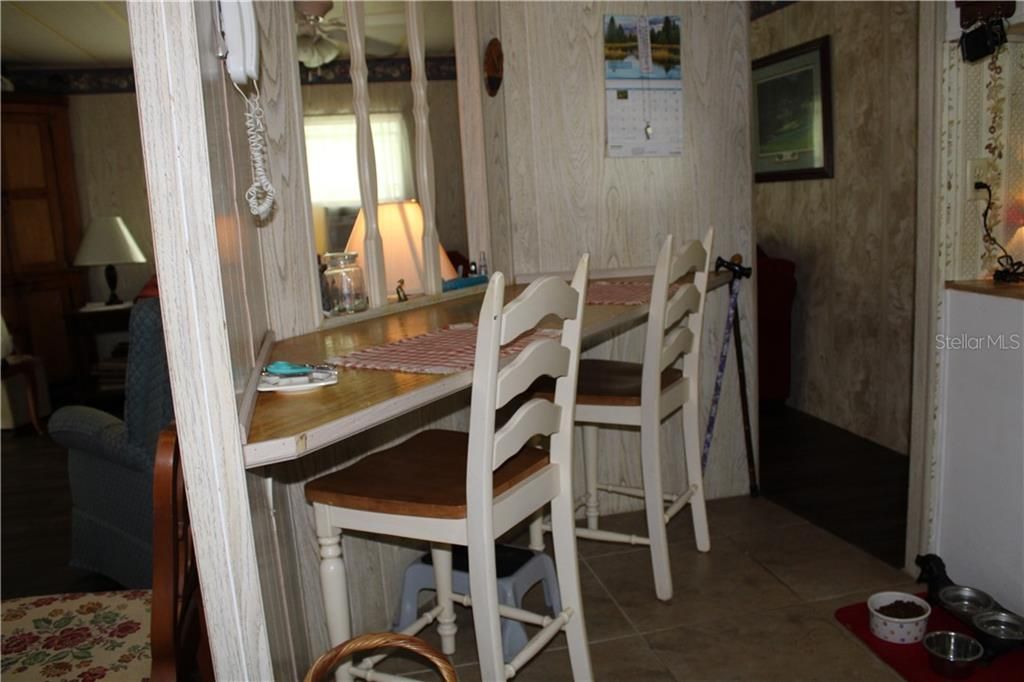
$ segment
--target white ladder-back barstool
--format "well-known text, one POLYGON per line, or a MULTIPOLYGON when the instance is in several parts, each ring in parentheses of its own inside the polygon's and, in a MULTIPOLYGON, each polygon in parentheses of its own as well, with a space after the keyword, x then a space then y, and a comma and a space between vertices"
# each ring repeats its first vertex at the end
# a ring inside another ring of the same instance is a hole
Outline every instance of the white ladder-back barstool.
MULTIPOLYGON (((313 503, 321 557, 321 576, 331 644, 337 644, 351 638, 345 571, 340 542, 343 529, 430 541, 438 603, 402 632, 413 636, 436 619, 444 653, 454 654, 456 629, 453 603, 471 606, 483 680, 508 680, 562 630, 566 632, 573 676, 578 680, 593 680, 582 607, 577 562, 572 483, 573 419, 589 258, 584 254, 570 284, 553 277, 536 280, 514 301, 504 305, 505 285, 502 273, 492 275, 479 316, 473 377, 469 434, 437 430, 424 431, 399 444, 368 456, 351 466, 311 481, 306 486, 306 498, 313 503), (499 604, 495 556, 495 539, 549 504, 562 611, 550 617, 499 604), (509 664, 503 659, 500 616, 541 627, 509 664), (526 392, 535 380, 546 375, 557 379, 553 399, 534 397, 524 402, 501 428, 496 428, 496 411, 526 392), (531 331, 549 314, 559 318, 561 327, 540 335, 507 363, 500 358, 500 347, 531 331), (468 547, 470 595, 452 593, 451 547, 454 543, 468 547), (532 437, 551 436, 548 450, 531 445, 532 437)), ((371 670, 384 656, 373 656, 356 665, 348 663, 338 669, 337 678, 390 679, 371 670)))
MULTIPOLYGON (((708 551, 710 547, 701 462, 699 378, 701 334, 714 231, 712 227, 703 240, 686 241, 677 251, 673 235, 667 237, 660 251, 653 278, 643 362, 637 363, 584 358, 580 364, 575 422, 582 424, 586 490, 586 527, 577 528, 577 536, 593 540, 650 546, 656 594, 660 600, 667 601, 673 596, 666 525, 688 503, 691 507, 697 550, 708 551), (597 431, 598 425, 640 427, 643 488, 597 482, 597 431), (648 537, 618 533, 600 529, 598 491, 645 499, 648 537), (679 494, 664 493, 662 482, 660 424, 681 408, 684 433, 684 465, 689 485, 679 494), (671 292, 672 285, 692 271, 694 280, 671 292), (682 355, 682 370, 674 367, 682 355)), ((535 520, 531 525, 531 549, 543 550, 543 523, 535 520)))

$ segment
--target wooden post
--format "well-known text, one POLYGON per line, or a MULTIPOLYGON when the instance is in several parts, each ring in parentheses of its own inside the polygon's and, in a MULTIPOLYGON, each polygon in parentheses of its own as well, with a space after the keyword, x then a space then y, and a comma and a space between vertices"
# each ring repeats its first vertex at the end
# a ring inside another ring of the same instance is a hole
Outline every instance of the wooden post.
POLYGON ((475 2, 455 2, 453 8, 459 111, 468 243, 470 260, 476 260, 483 251, 491 261, 488 195, 482 97, 483 93, 482 56, 479 43, 475 2))
POLYGON ((422 252, 424 260, 424 291, 428 294, 441 294, 442 279, 440 272, 439 241, 436 230, 434 164, 429 126, 429 107, 427 97, 427 80, 425 68, 425 45, 424 41, 422 4, 418 2, 406 2, 406 13, 409 50, 412 74, 411 84, 414 103, 413 108, 416 138, 416 184, 418 200, 421 206, 424 221, 422 252))
MULTIPOLYGON (((134 71, 155 255, 174 406, 210 646, 218 679, 273 680, 273 671, 257 565, 235 401, 218 242, 215 194, 224 180, 211 172, 211 157, 231 147, 211 130, 204 105, 211 107, 211 121, 224 114, 223 99, 205 97, 203 81, 221 86, 224 76, 211 45, 199 42, 215 32, 211 21, 198 21, 197 13, 209 12, 203 4, 130 2, 128 8, 134 71)), ((237 213, 222 220, 238 220, 237 213)))
POLYGON ((357 160, 360 194, 366 229, 364 243, 364 268, 370 307, 379 307, 387 303, 383 247, 379 231, 377 211, 378 202, 375 157, 369 113, 368 73, 365 51, 365 21, 362 3, 355 0, 346 0, 346 11, 350 53, 350 73, 353 89, 353 105, 357 126, 357 160))

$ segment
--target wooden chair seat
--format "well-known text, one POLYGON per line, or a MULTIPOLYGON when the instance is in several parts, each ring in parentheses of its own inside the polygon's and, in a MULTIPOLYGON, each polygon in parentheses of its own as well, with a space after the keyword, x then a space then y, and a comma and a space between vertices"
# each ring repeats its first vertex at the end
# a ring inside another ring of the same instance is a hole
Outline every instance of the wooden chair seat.
MULTIPOLYGON (((466 518, 466 474, 468 443, 468 433, 443 430, 426 430, 395 446, 372 454, 351 466, 313 480, 306 484, 305 491, 308 501, 344 508, 381 513, 439 518, 466 518)), ((549 464, 549 454, 546 450, 526 446, 493 472, 493 492, 496 497, 549 464)))
MULTIPOLYGON (((594 359, 581 360, 577 392, 577 404, 597 404, 638 406, 641 402, 642 363, 594 359)), ((682 371, 673 367, 668 367, 661 373, 661 387, 662 391, 683 378, 682 371)))
MULTIPOLYGON (((639 406, 641 403, 642 363, 595 359, 580 360, 579 375, 577 386, 577 405, 639 406)), ((662 392, 684 377, 682 371, 673 367, 668 367, 661 374, 661 386, 662 392)), ((554 380, 546 378, 537 382, 534 387, 536 395, 550 398, 554 393, 554 380)))

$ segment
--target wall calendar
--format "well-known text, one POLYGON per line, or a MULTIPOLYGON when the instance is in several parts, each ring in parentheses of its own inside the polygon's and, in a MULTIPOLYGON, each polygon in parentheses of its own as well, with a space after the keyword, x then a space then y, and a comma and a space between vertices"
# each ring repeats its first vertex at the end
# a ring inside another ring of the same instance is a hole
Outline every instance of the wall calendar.
POLYGON ((606 15, 604 19, 605 85, 607 151, 608 157, 636 157, 681 156, 683 143, 682 78, 680 58, 681 49, 680 18, 676 16, 642 16, 606 15))

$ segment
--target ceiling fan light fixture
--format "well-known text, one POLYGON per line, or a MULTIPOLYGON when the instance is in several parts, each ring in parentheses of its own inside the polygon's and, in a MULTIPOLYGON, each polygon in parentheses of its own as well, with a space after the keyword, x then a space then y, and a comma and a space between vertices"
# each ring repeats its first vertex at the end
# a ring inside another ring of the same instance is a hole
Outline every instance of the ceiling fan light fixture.
POLYGON ((295 0, 294 5, 295 9, 308 18, 322 18, 332 9, 334 4, 332 0, 295 0))

